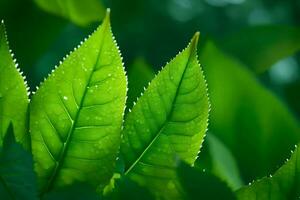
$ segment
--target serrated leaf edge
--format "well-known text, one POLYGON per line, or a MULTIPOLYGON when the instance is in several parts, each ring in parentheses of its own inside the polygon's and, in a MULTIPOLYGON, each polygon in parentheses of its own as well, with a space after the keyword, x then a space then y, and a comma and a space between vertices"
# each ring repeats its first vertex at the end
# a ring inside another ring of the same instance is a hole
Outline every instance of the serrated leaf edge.
POLYGON ((1 24, 3 27, 5 40, 7 45, 8 46, 10 55, 13 61, 13 63, 15 67, 17 70, 18 74, 22 77, 24 85, 25 85, 27 98, 27 101, 29 104, 30 100, 29 98, 30 94, 30 89, 27 82, 26 77, 21 69, 18 67, 19 65, 16 58, 14 58, 14 54, 10 48, 9 43, 9 42, 6 30, 5 24, 3 18, 1 21, 1 24))
MULTIPOLYGON (((206 129, 200 144, 199 150, 195 158, 194 157, 194 162, 196 161, 201 151, 201 149, 207 133, 208 131, 209 119, 209 115, 211 108, 210 100, 208 90, 208 86, 207 81, 205 77, 204 72, 199 62, 197 48, 198 41, 196 44, 195 51, 197 63, 198 67, 199 66, 201 74, 203 77, 205 85, 207 99, 209 108, 208 109, 208 117, 206 123, 206 129)), ((131 109, 128 109, 128 112, 131 113, 133 109, 134 110, 136 103, 144 94, 144 92, 148 89, 151 84, 152 81, 154 80, 164 67, 168 65, 171 61, 175 59, 183 52, 188 49, 193 41, 195 36, 198 35, 199 38, 200 32, 196 32, 193 37, 185 48, 181 50, 172 58, 156 72, 152 80, 148 82, 148 85, 142 89, 145 91, 141 92, 140 96, 137 97, 136 101, 133 102, 133 106, 131 111, 131 109)), ((126 174, 130 171, 129 169, 133 167, 131 166, 126 170, 125 174, 126 174)), ((121 138, 123 138, 123 134, 122 133, 121 138)), ((194 166, 194 163, 191 165, 194 166)))

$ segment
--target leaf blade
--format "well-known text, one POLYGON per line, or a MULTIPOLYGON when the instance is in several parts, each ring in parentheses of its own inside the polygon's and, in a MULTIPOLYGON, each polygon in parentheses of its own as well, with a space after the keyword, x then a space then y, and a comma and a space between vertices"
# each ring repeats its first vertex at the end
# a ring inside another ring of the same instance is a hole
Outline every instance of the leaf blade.
POLYGON ((112 175, 120 140, 120 130, 125 103, 126 89, 126 79, 120 55, 112 34, 109 19, 109 10, 107 16, 101 26, 77 49, 69 55, 41 86, 33 97, 30 111, 31 119, 30 125, 32 133, 32 149, 35 161, 35 167, 39 177, 39 182, 41 193, 45 193, 53 187, 57 187, 71 184, 76 181, 82 182, 86 182, 94 186, 105 184, 112 175))
POLYGON ((196 55, 196 50, 199 34, 200 33, 196 33, 188 47, 181 53, 176 56, 159 74, 151 83, 126 118, 123 133, 123 138, 121 144, 121 153, 125 162, 125 174, 142 185, 146 185, 150 190, 158 195, 167 198, 180 198, 182 192, 176 176, 176 153, 182 159, 191 164, 193 164, 198 153, 207 126, 207 122, 209 106, 206 90, 205 80, 199 66, 196 55), (183 139, 184 143, 179 143, 183 139))
POLYGON ((27 109, 29 101, 28 98, 27 86, 25 81, 20 72, 11 53, 10 52, 7 38, 5 28, 3 20, 0 24, 0 84, 0 146, 2 146, 3 139, 10 123, 14 124, 14 132, 17 142, 21 143, 25 148, 29 147, 28 139, 27 116, 27 109))
POLYGON ((300 165, 300 161, 298 158, 300 154, 300 149, 296 146, 295 153, 294 151, 290 159, 276 171, 274 175, 269 177, 265 177, 260 180, 256 181, 248 186, 243 187, 236 192, 238 199, 256 199, 257 196, 259 196, 261 200, 278 199, 295 199, 299 198, 300 192, 299 186, 300 184, 300 171, 299 167, 300 165))

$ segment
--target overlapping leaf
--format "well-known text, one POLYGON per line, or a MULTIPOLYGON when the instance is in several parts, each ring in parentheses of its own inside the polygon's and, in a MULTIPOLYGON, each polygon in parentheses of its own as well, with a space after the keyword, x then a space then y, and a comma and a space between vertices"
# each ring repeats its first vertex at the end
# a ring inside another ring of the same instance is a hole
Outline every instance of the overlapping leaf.
POLYGON ((177 173, 179 174, 179 178, 185 191, 185 195, 184 199, 189 200, 196 200, 200 199, 209 200, 234 200, 236 199, 235 195, 225 182, 221 181, 218 177, 216 177, 208 172, 203 172, 196 168, 192 168, 184 163, 180 163, 179 168, 178 166, 177 173))
POLYGON ((100 20, 104 15, 105 13, 105 9, 104 7, 99 0, 87 0, 83 1, 69 0, 55 0, 51 1, 43 0, 35 0, 36 3, 43 9, 49 12, 63 17, 66 18, 79 25, 87 25, 92 22, 100 20))
POLYGON ((8 127, 7 132, 4 139, 3 147, 0 148, 0 199, 11 200, 33 200, 38 199, 37 192, 36 178, 35 174, 33 170, 33 163, 31 154, 24 149, 22 147, 20 144, 16 143, 14 136, 13 129, 12 125, 8 127))
POLYGON ((145 186, 157 195, 164 198, 173 199, 181 198, 182 192, 181 187, 178 181, 176 171, 176 154, 182 159, 188 163, 193 164, 200 148, 207 126, 209 105, 204 78, 197 60, 197 54, 196 50, 198 38, 198 34, 196 34, 187 48, 164 67, 160 73, 156 76, 147 89, 127 116, 124 124, 123 137, 121 144, 121 154, 125 164, 125 175, 136 181, 141 185, 145 186))
POLYGON ((17 142, 21 143, 27 148, 29 147, 28 132, 26 122, 27 124, 27 109, 29 100, 28 99, 26 82, 24 80, 11 53, 10 52, 6 36, 5 29, 3 21, 0 24, 0 146, 2 145, 5 134, 10 123, 12 123, 14 127, 15 131, 14 132, 17 142))
POLYGON ((240 174, 238 166, 235 158, 227 147, 215 136, 211 133, 208 133, 204 143, 203 150, 200 154, 196 164, 202 168, 206 171, 212 171, 210 172, 225 181, 233 190, 240 188, 243 184, 240 174))
POLYGON ((208 83, 212 92, 211 95, 212 111, 210 119, 211 123, 210 132, 214 134, 231 150, 238 163, 238 166, 245 181, 248 182, 271 173, 275 171, 276 169, 288 155, 290 147, 297 143, 300 139, 300 129, 298 123, 283 103, 261 84, 255 78, 247 68, 232 58, 226 55, 217 48, 213 42, 209 41, 205 46, 201 52, 201 58, 204 68, 207 73, 207 77, 208 83))
POLYGON ((114 189, 111 193, 105 194, 107 195, 102 198, 105 200, 118 200, 122 199, 139 200, 141 199, 146 200, 152 200, 156 199, 154 197, 147 189, 140 186, 136 183, 125 176, 121 178, 116 180, 114 189))
POLYGON ((102 186, 108 182, 113 173, 116 157, 120 142, 120 134, 123 112, 125 106, 126 88, 126 79, 120 55, 112 34, 109 19, 109 11, 107 16, 101 26, 79 47, 66 58, 54 72, 50 75, 33 96, 30 109, 30 125, 32 140, 32 151, 35 162, 35 169, 37 173, 41 194, 45 193, 53 187, 68 185, 76 181, 82 182, 86 182, 95 186, 99 184, 102 186))
POLYGON ((300 151, 297 147, 295 151, 292 155, 289 161, 288 161, 279 169, 276 172, 273 176, 263 178, 263 179, 256 181, 250 185, 246 187, 244 187, 237 191, 237 195, 238 199, 243 200, 256 200, 254 199, 263 200, 288 200, 299 199, 300 195, 300 159, 298 159, 300 156, 300 151))

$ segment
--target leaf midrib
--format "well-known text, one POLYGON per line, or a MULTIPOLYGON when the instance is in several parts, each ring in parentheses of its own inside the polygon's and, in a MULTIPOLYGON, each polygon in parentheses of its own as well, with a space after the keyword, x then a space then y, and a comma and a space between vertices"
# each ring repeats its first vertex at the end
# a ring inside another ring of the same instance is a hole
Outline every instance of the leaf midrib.
MULTIPOLYGON (((174 108, 173 109, 173 105, 171 109, 169 112, 164 124, 161 126, 157 134, 151 141, 149 144, 136 160, 130 166, 125 172, 124 174, 126 175, 130 173, 139 162, 145 154, 151 147, 154 143, 159 137, 162 133, 167 124, 170 119, 170 117, 173 112, 174 108)), ((172 105, 176 102, 177 97, 179 93, 179 90, 183 80, 186 70, 187 69, 191 59, 193 53, 195 53, 191 50, 196 51, 196 50, 192 48, 196 48, 195 46, 191 46, 190 49, 191 52, 190 53, 188 60, 186 64, 180 80, 176 89, 175 97, 173 98, 172 105)), ((196 41, 193 41, 194 43, 190 45, 196 45, 195 42, 196 41)))
POLYGON ((63 144, 63 147, 59 155, 59 159, 57 160, 55 165, 56 165, 50 178, 46 185, 40 194, 40 196, 42 196, 48 191, 52 188, 55 178, 56 180, 57 175, 63 164, 64 159, 69 145, 68 146, 71 137, 76 127, 77 122, 81 109, 82 109, 84 100, 86 96, 88 90, 88 86, 90 82, 96 66, 97 66, 99 62, 99 58, 102 51, 103 45, 103 41, 105 37, 105 33, 108 27, 108 21, 104 22, 101 28, 103 28, 102 35, 100 42, 100 46, 96 61, 86 83, 85 89, 83 95, 79 104, 78 111, 77 111, 73 121, 69 132, 66 140, 63 144))

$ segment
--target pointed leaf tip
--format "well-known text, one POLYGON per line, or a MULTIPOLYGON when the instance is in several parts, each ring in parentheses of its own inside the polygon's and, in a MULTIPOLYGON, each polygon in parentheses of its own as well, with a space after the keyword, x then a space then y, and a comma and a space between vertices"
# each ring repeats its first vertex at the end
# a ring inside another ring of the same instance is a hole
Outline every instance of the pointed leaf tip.
POLYGON ((104 16, 103 24, 107 22, 110 22, 110 16, 111 10, 112 9, 108 8, 106 10, 105 18, 104 16))
POLYGON ((148 189, 160 199, 183 199, 182 190, 178 177, 174 177, 178 160, 176 155, 190 165, 194 164, 204 138, 208 123, 209 104, 205 79, 203 75, 197 59, 197 48, 199 33, 197 31, 190 41, 189 45, 169 62, 161 70, 144 92, 133 107, 126 116, 122 131, 122 136, 120 152, 124 162, 125 175, 148 189), (162 166, 163 158, 168 161, 163 164, 167 171, 162 172, 154 169, 162 166), (164 187, 166 182, 171 183, 170 187, 164 187), (174 134, 174 128, 180 131, 174 134), (185 142, 181 144, 181 141, 184 136, 185 142), (161 98, 161 94, 165 94, 165 98, 161 98), (152 118, 155 119, 155 124, 153 124, 152 118), (135 172, 139 172, 137 177, 135 172), (143 163, 144 161, 148 164, 143 163))
POLYGON ((201 33, 197 31, 192 38, 190 43, 190 47, 192 50, 196 52, 197 50, 198 43, 200 34, 201 33))
POLYGON ((111 10, 112 9, 108 8, 106 10, 106 15, 110 15, 111 10))
POLYGON ((197 44, 199 39, 200 33, 198 30, 194 35, 192 39, 192 41, 196 43, 197 44))

